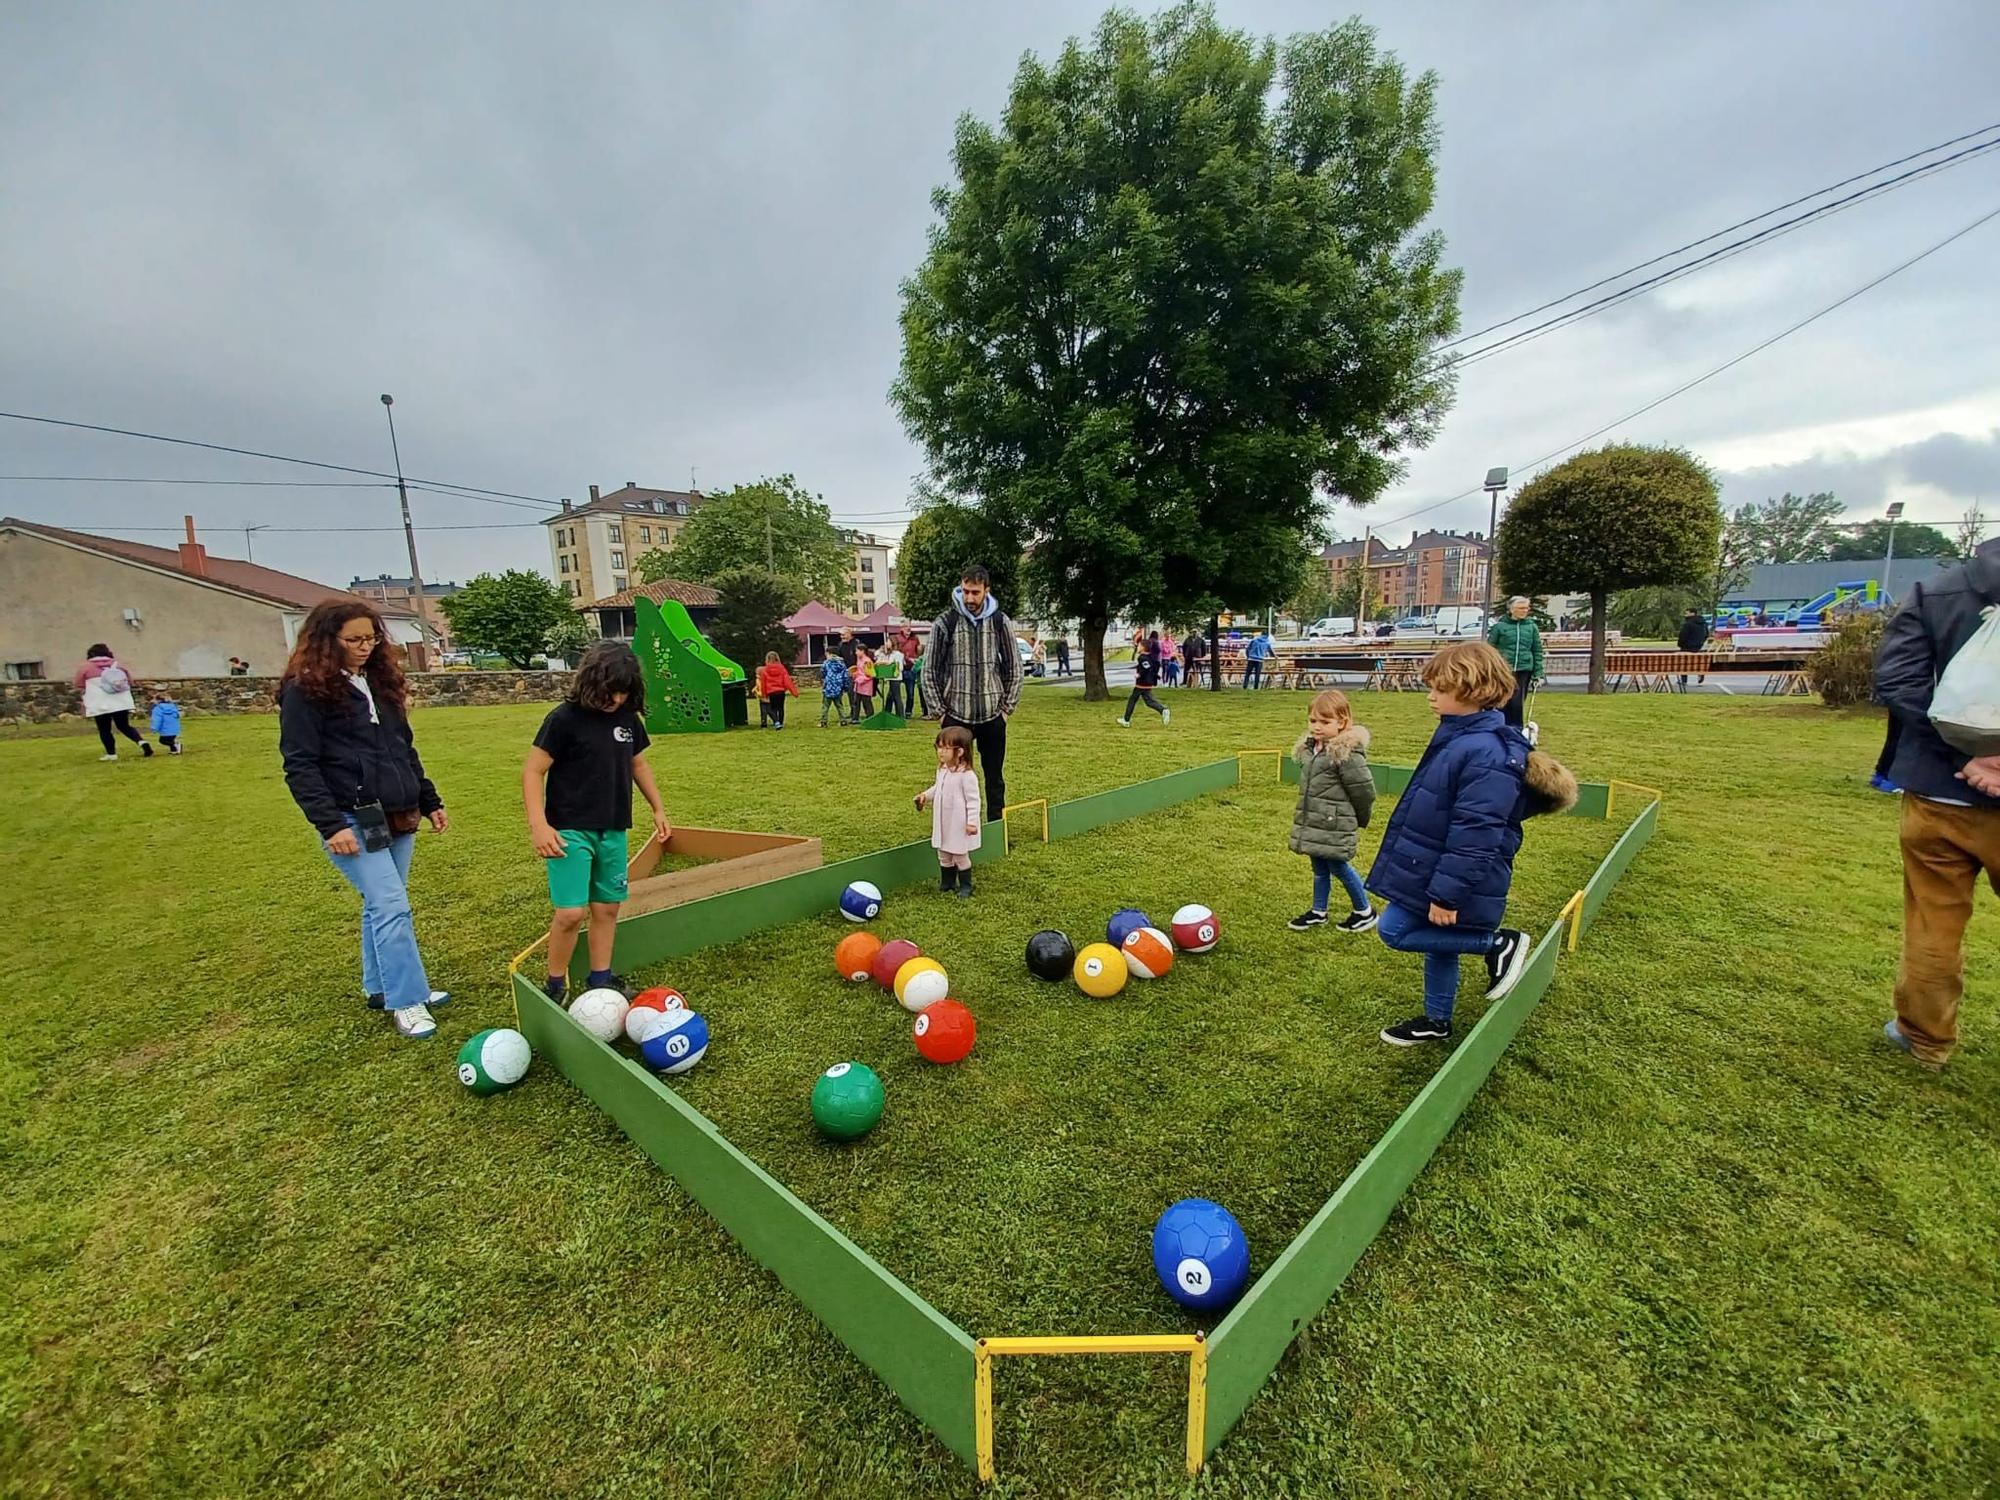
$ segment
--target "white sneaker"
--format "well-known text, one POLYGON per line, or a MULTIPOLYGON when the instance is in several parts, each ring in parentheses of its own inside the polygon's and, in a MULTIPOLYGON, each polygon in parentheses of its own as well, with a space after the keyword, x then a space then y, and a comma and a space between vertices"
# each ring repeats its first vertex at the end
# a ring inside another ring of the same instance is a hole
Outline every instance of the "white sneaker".
POLYGON ((388 1012, 398 1034, 405 1039, 429 1039, 435 1035, 436 1027, 427 1005, 417 1004, 388 1012))
POLYGON ((451 996, 449 992, 432 990, 426 1003, 427 1007, 434 1008, 450 1002, 451 996))
POLYGON ((1163 710, 1161 716, 1163 726, 1171 724, 1171 710, 1163 710))
POLYGON ((1122 717, 1117 720, 1119 727, 1130 727, 1130 719, 1122 717))
POLYGON ((1524 734, 1531 748, 1538 746, 1539 736, 1539 724, 1535 721, 1527 721, 1524 727, 1524 734))
POLYGON ((120 758, 114 753, 109 753, 99 756, 100 762, 115 762, 120 758))

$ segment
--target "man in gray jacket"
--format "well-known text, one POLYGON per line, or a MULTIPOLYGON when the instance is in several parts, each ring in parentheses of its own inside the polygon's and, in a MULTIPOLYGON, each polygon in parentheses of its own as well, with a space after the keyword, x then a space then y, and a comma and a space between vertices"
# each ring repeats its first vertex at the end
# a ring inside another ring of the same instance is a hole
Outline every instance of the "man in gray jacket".
POLYGON ((987 820, 999 819, 1005 806, 1006 721, 1017 708, 1022 682, 1021 665, 1013 628, 990 593, 988 572, 981 566, 967 566, 953 595, 953 603, 933 624, 926 647, 924 686, 927 699, 942 711, 942 726, 961 725, 970 731, 984 774, 987 820))

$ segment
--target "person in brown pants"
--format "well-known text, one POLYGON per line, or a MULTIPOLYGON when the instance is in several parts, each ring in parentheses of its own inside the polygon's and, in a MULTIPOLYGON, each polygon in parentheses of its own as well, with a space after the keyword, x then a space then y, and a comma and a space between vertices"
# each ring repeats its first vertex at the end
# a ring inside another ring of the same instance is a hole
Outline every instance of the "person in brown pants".
POLYGON ((1882 1029, 1889 1040, 1926 1066, 1942 1067, 1956 1047, 1963 985, 1963 939, 1982 873, 2000 894, 2000 755, 1969 757, 1946 742, 1933 727, 1928 712, 1939 675, 1979 626, 1984 608, 2000 602, 2000 544, 1999 540, 1984 544, 1971 561, 1913 585, 1906 603, 1888 625, 1876 661, 1876 696, 1891 711, 1888 738, 1877 771, 1876 784, 1904 795, 1899 835, 1904 867, 1904 940, 1895 993, 1896 1014, 1882 1029))

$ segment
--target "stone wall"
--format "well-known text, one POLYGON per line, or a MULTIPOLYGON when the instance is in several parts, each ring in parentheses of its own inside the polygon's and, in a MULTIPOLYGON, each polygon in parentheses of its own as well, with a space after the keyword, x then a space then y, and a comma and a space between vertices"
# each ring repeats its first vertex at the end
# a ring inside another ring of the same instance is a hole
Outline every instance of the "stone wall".
MULTIPOLYGON (((413 708, 524 703, 553 704, 561 698, 570 674, 542 671, 444 671, 409 674, 413 708)), ((277 678, 265 676, 223 677, 141 679, 134 686, 137 717, 143 720, 158 691, 170 693, 188 718, 209 713, 274 713, 277 678)), ((66 681, 0 681, 0 724, 43 723, 81 719, 81 694, 66 681)))

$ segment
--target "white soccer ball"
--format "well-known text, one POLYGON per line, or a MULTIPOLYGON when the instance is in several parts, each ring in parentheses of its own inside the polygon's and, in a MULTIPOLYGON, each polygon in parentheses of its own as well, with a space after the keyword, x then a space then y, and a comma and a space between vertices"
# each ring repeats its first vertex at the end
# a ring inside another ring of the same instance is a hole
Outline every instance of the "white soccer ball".
POLYGON ((919 1013, 936 1002, 947 998, 950 986, 947 974, 940 969, 926 969, 913 974, 905 983, 898 998, 904 1009, 913 1013, 919 1013))
POLYGON ((581 992, 568 1005, 568 1014, 590 1035, 606 1043, 615 1042, 621 1034, 629 1005, 624 995, 616 989, 602 987, 581 992))

